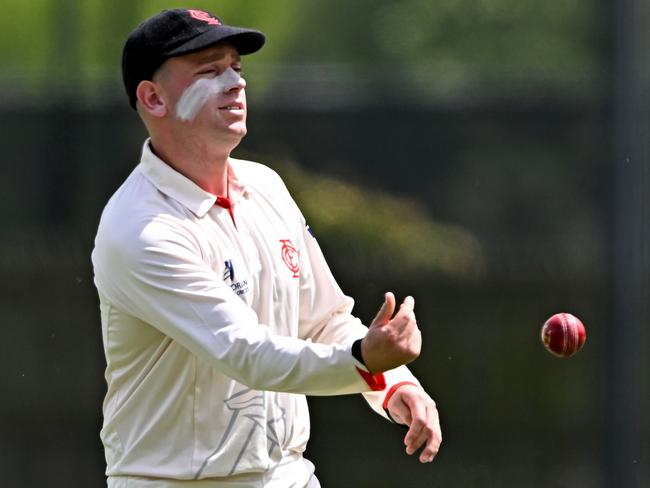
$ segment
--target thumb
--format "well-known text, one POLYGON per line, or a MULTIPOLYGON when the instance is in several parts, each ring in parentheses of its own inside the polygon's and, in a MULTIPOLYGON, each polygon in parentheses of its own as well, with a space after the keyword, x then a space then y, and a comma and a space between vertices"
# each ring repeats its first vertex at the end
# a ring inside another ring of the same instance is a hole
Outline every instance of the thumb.
POLYGON ((393 315, 395 308, 395 295, 391 292, 386 292, 384 296, 384 301, 380 309, 371 324, 371 327, 375 327, 382 326, 388 323, 393 315))

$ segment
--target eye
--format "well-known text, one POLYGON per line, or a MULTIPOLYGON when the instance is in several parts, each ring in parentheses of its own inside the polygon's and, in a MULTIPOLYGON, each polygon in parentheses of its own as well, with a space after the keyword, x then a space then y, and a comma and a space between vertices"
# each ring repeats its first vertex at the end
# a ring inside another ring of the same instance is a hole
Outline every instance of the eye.
POLYGON ((218 75, 217 70, 213 69, 207 69, 196 73, 197 76, 203 76, 214 77, 218 75))

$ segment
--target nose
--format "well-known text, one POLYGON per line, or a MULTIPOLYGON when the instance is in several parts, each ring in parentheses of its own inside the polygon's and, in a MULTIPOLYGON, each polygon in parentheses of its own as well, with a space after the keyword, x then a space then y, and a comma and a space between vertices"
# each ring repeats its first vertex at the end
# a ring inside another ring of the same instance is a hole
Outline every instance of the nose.
POLYGON ((244 89, 246 87, 246 83, 245 78, 241 77, 240 73, 236 71, 231 68, 228 68, 226 76, 227 76, 226 92, 237 91, 244 89))
POLYGON ((243 90, 246 86, 246 82, 244 78, 240 77, 236 84, 231 87, 228 91, 230 92, 243 90))

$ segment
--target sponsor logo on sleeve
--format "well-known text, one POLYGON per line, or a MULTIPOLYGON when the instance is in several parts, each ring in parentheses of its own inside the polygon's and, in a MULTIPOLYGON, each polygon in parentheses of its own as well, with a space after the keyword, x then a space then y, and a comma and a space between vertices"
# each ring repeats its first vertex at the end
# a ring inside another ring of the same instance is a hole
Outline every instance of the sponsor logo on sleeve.
POLYGON ((243 295, 249 291, 248 279, 236 280, 235 267, 231 259, 229 259, 224 262, 223 278, 225 282, 229 284, 232 290, 238 295, 243 295))

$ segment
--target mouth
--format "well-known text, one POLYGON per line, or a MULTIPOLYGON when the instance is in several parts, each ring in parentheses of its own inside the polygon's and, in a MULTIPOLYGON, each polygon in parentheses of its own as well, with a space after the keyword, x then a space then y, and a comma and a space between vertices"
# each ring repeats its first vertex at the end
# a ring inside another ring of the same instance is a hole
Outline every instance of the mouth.
POLYGON ((219 110, 230 111, 241 111, 244 109, 243 104, 239 103, 230 103, 230 104, 223 106, 219 107, 219 110))

